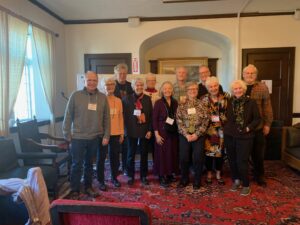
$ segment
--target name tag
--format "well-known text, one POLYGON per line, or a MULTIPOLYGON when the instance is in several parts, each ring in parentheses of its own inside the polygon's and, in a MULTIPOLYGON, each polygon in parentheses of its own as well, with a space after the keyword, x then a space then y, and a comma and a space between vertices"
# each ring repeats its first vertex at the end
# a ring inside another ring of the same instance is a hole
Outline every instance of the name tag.
POLYGON ((97 104, 93 104, 89 103, 88 106, 88 110, 96 111, 97 109, 97 104))
POLYGON ((133 113, 133 115, 138 116, 142 115, 141 114, 141 110, 137 109, 135 109, 133 113))
POLYGON ((214 122, 220 122, 220 117, 215 115, 212 115, 211 117, 211 121, 214 122))
POLYGON ((110 108, 110 115, 116 115, 117 113, 117 109, 115 108, 110 108))
POLYGON ((168 124, 173 125, 174 121, 175 120, 169 117, 167 117, 166 122, 168 124))
POLYGON ((189 108, 188 111, 188 115, 195 114, 196 114, 196 108, 189 108))
POLYGON ((181 96, 179 97, 180 103, 184 103, 186 100, 186 96, 181 96))

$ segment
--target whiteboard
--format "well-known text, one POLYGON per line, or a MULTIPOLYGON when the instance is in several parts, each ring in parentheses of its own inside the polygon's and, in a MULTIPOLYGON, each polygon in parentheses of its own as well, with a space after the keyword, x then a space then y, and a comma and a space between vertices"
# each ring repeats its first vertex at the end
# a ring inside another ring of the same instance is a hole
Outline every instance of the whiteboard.
MULTIPOLYGON (((163 82, 168 81, 169 81, 174 84, 176 82, 176 78, 175 74, 157 74, 156 77, 157 82, 156 84, 156 88, 158 91, 160 87, 163 82)), ((84 79, 85 75, 83 74, 77 74, 77 90, 80 90, 84 88, 84 79)), ((98 78, 99 80, 98 84, 98 88, 101 92, 102 91, 101 82, 102 84, 101 80, 104 78, 110 77, 114 77, 116 75, 112 74, 98 74, 98 78)), ((146 74, 128 74, 127 76, 127 80, 130 81, 135 78, 138 77, 143 79, 144 77, 145 79, 146 74)))

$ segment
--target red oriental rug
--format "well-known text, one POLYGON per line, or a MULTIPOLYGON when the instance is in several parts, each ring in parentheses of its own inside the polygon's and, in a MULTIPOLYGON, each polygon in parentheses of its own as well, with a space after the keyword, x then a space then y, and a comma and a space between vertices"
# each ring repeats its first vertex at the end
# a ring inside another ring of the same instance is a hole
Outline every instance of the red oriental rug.
MULTIPOLYGON (((127 186, 127 177, 122 175, 118 177, 122 184, 122 188, 114 188, 111 182, 107 181, 108 187, 108 192, 101 192, 101 194, 95 201, 112 202, 141 202, 146 204, 152 209, 152 220, 154 225, 178 225, 231 224, 247 225, 254 224, 300 224, 300 173, 286 167, 281 161, 268 161, 265 163, 267 183, 268 184, 266 188, 258 186, 253 182, 251 184, 252 193, 248 196, 240 196, 239 192, 230 192, 231 182, 229 168, 225 166, 224 178, 226 182, 226 186, 220 186, 215 182, 211 185, 204 185, 200 190, 194 191, 191 184, 187 187, 183 189, 176 188, 177 182, 167 188, 160 187, 156 177, 152 175, 148 177, 150 182, 150 186, 144 186, 140 184, 138 173, 136 175, 136 183, 131 187, 127 186)), ((98 184, 95 180, 95 186, 98 184)))

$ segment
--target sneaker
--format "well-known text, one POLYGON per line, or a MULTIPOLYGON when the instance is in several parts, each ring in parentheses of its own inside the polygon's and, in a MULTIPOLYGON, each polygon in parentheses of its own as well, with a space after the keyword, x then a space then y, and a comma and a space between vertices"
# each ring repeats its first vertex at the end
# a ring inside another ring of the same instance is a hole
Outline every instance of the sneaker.
POLYGON ((213 184, 212 183, 212 179, 207 177, 206 179, 206 183, 209 185, 213 184))
POLYGON ((149 185, 149 182, 146 177, 142 177, 141 180, 142 184, 145 185, 149 185))
POLYGON ((104 182, 99 182, 99 189, 102 191, 107 191, 107 187, 104 182))
POLYGON ((113 182, 114 187, 121 187, 121 186, 120 182, 116 179, 112 179, 112 184, 113 182))
POLYGON ((68 194, 68 199, 75 200, 79 200, 79 192, 75 191, 71 191, 69 195, 68 194))
POLYGON ((249 195, 251 192, 251 190, 249 186, 247 187, 243 187, 240 193, 240 195, 245 196, 249 195))
POLYGON ((159 177, 160 186, 165 187, 169 187, 169 183, 167 179, 163 176, 159 177))
POLYGON ((98 197, 99 195, 99 193, 93 190, 94 189, 90 187, 85 189, 85 194, 86 194, 91 197, 94 198, 98 197))
POLYGON ((240 180, 235 180, 233 184, 232 185, 231 189, 230 190, 234 192, 237 191, 237 190, 240 186, 240 180))
POLYGON ((219 178, 218 180, 217 178, 217 183, 220 185, 225 185, 225 181, 221 178, 219 178))
POLYGON ((130 177, 128 179, 128 183, 127 181, 128 185, 130 185, 130 186, 134 184, 134 178, 130 177))

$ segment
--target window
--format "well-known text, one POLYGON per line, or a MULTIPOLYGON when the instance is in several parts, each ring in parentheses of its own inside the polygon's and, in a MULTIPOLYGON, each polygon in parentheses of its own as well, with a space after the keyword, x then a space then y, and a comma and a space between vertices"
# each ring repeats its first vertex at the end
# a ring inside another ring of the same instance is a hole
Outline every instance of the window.
POLYGON ((32 32, 32 26, 30 25, 28 29, 28 35, 26 53, 24 67, 21 81, 20 86, 17 97, 14 107, 14 111, 13 118, 10 119, 14 122, 17 119, 23 120, 32 119, 35 115, 38 120, 46 120, 50 118, 50 111, 44 92, 40 73, 37 59, 33 37, 32 32))

